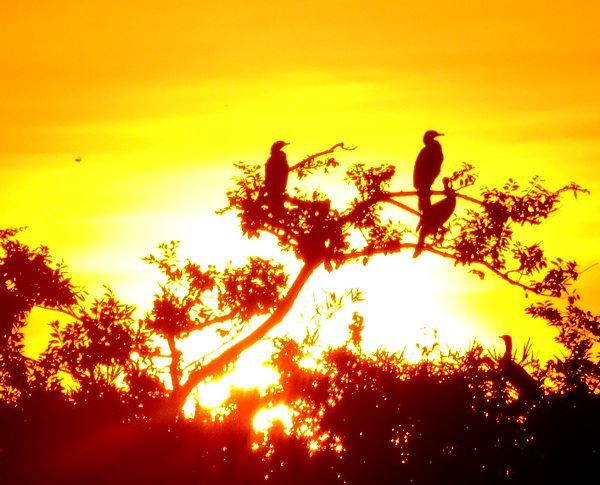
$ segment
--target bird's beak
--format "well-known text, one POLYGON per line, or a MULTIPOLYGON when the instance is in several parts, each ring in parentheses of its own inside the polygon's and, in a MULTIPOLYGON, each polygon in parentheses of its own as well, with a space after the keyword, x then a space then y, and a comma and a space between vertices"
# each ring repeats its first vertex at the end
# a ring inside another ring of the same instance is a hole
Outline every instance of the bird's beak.
POLYGON ((440 136, 444 136, 444 133, 439 133, 435 136, 437 137, 440 136))
POLYGON ((284 145, 283 146, 289 145, 291 143, 289 142, 284 142, 284 145))

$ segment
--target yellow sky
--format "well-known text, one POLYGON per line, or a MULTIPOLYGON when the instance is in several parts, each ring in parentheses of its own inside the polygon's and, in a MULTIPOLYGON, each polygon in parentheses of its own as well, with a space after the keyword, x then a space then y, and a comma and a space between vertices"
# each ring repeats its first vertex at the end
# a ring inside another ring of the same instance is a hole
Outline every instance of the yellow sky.
MULTIPOLYGON (((76 282, 98 295, 103 283, 111 286, 128 302, 144 305, 152 296, 155 275, 139 260, 160 242, 180 238, 187 253, 206 263, 272 251, 267 243, 242 240, 233 219, 216 218, 214 210, 222 207, 235 160, 263 162, 274 139, 289 139, 288 156, 292 161, 343 140, 360 148, 342 160, 387 161, 398 165, 397 189, 410 187, 412 166, 426 128, 444 131, 445 170, 452 171, 464 160, 475 164, 484 184, 498 183, 509 177, 525 179, 539 173, 552 185, 576 181, 592 189, 592 196, 572 201, 539 232, 529 234, 533 242, 543 241, 552 255, 578 259, 584 268, 598 261, 600 194, 600 44, 596 30, 600 7, 588 1, 436 2, 369 1, 237 2, 107 0, 100 2, 24 0, 3 5, 0 17, 0 67, 0 226, 29 226, 25 240, 50 246, 54 255, 65 260, 76 282)), ((402 255, 380 260, 358 271, 349 268, 337 275, 318 274, 313 288, 344 284, 366 288, 370 314, 367 335, 374 345, 401 346, 424 325, 438 326, 449 340, 462 341, 472 335, 492 344, 499 333, 513 333, 518 344, 531 335, 542 349, 550 343, 553 333, 521 314, 526 302, 519 291, 490 278, 482 283, 446 262, 425 256, 415 262, 402 255), (399 313, 414 317, 406 323, 399 313)), ((598 312, 599 266, 581 276, 583 304, 598 312)))

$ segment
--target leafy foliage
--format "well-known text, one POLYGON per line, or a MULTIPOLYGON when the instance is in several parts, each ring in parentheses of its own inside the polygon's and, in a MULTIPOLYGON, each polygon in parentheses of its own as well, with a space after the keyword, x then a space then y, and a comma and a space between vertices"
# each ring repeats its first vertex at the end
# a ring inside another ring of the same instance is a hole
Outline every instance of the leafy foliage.
POLYGON ((550 368, 564 391, 588 390, 597 393, 600 389, 600 370, 598 349, 600 345, 600 317, 582 309, 577 305, 578 295, 575 294, 569 298, 568 304, 564 310, 559 309, 550 300, 533 304, 527 308, 527 313, 537 318, 542 318, 558 330, 557 341, 567 349, 568 353, 564 358, 555 358, 549 362, 550 368))
POLYGON ((152 336, 150 331, 132 317, 133 307, 120 304, 111 292, 107 291, 103 298, 94 301, 88 311, 82 308, 76 310, 73 321, 65 325, 53 321, 51 337, 47 349, 41 357, 41 362, 58 370, 68 373, 79 386, 74 393, 87 395, 87 399, 96 399, 104 393, 114 392, 116 397, 122 391, 124 400, 129 400, 125 393, 132 384, 139 392, 132 398, 140 399, 162 396, 152 360, 157 348, 149 342, 152 336), (149 394, 141 395, 140 391, 146 387, 149 394))
POLYGON ((20 394, 28 391, 30 381, 32 377, 33 368, 23 354, 23 330, 28 316, 35 306, 53 309, 65 308, 75 304, 78 298, 78 294, 66 274, 62 265, 53 263, 47 247, 30 248, 16 239, 20 229, 0 229, 0 397, 10 402, 18 399, 20 394))
MULTIPOLYGON (((544 483, 584 477, 582 469, 590 469, 600 444, 595 434, 599 429, 593 417, 600 405, 597 395, 572 393, 556 381, 545 388, 545 395, 536 402, 524 407, 499 373, 493 360, 486 356, 478 344, 463 352, 445 351, 438 345, 423 348, 423 360, 413 363, 406 361, 402 354, 377 353, 370 355, 343 347, 329 350, 310 369, 302 365, 306 350, 295 341, 281 340, 273 360, 281 375, 280 383, 270 398, 291 407, 296 418, 291 432, 318 453, 334 453, 338 458, 330 463, 341 483, 528 483, 535 480, 544 483)), ((530 362, 532 373, 551 375, 551 368, 541 370, 536 362, 530 362)), ((348 328, 352 336, 355 319, 348 328)))

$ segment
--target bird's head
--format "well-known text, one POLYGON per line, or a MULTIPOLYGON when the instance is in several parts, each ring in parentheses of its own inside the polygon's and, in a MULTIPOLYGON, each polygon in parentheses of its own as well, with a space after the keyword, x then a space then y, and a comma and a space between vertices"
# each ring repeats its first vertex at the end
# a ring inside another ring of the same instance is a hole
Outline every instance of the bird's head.
POLYGON ((455 195, 455 192, 452 187, 451 180, 450 178, 446 177, 445 176, 442 180, 444 188, 444 194, 447 196, 455 195))
POLYGON ((429 130, 425 132, 423 139, 424 144, 426 145, 432 142, 436 137, 440 136, 444 136, 445 135, 434 130, 429 130))
POLYGON ((510 352, 512 349, 512 337, 509 335, 505 335, 507 334, 499 336, 499 337, 504 340, 507 351, 508 352, 510 352))
POLYGON ((280 140, 275 142, 274 142, 271 148, 271 152, 274 153, 274 152, 279 151, 285 146, 289 144, 290 143, 286 142, 280 140))

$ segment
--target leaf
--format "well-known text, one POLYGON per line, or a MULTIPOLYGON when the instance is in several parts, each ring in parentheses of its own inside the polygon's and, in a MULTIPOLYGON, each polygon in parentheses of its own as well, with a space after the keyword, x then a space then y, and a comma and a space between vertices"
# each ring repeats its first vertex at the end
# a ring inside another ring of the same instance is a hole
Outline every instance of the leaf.
POLYGON ((485 277, 485 273, 483 271, 475 269, 472 269, 468 272, 475 275, 479 277, 481 279, 479 280, 484 280, 485 277))

